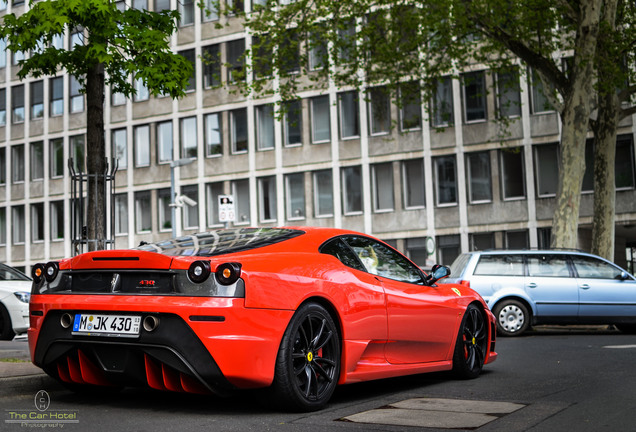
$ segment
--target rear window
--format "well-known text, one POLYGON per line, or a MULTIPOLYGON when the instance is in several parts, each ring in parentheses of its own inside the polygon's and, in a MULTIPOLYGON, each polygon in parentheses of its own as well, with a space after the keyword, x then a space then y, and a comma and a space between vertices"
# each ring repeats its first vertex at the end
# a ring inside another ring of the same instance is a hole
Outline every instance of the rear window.
POLYGON ((300 230, 275 228, 240 228, 236 229, 223 229, 192 235, 157 243, 143 245, 135 249, 163 254, 170 256, 212 256, 240 252, 275 244, 305 234, 300 230))
POLYGON ((451 271, 451 277, 460 277, 462 273, 467 265, 470 259, 471 255, 469 254, 461 254, 454 260, 450 267, 451 271))
POLYGON ((505 276, 523 276, 524 272, 523 267, 523 259, 522 255, 482 255, 479 260, 474 272, 474 275, 505 276))

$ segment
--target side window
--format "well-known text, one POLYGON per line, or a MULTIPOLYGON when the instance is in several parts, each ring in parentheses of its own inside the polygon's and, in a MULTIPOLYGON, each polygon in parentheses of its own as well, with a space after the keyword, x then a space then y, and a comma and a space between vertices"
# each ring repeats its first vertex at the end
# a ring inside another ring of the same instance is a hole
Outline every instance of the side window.
POLYGON ((579 256, 574 255, 572 258, 573 263, 580 278, 609 279, 619 279, 622 271, 619 268, 615 267, 608 263, 593 257, 579 256))
POLYGON ((395 280, 410 283, 422 283, 421 273, 417 268, 402 255, 383 244, 371 239, 363 237, 352 236, 343 239, 351 248, 358 257, 369 273, 395 280))
POLYGON ((527 255, 528 274, 529 276, 538 277, 569 277, 570 273, 567 264, 566 256, 562 255, 527 255))
POLYGON ((334 256, 345 265, 352 268, 362 271, 366 271, 349 247, 339 238, 331 240, 323 245, 320 249, 320 252, 334 256))
POLYGON ((482 255, 479 260, 474 272, 474 275, 505 276, 523 276, 523 257, 520 255, 482 255))

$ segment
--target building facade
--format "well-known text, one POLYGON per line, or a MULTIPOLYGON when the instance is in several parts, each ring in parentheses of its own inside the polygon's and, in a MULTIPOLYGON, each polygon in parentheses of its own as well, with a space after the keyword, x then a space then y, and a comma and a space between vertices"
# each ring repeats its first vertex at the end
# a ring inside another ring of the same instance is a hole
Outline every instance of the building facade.
MULTIPOLYGON (((178 236, 225 226, 218 214, 218 195, 233 195, 236 219, 229 226, 259 226, 306 225, 342 227, 372 234, 389 242, 424 267, 435 261, 448 264, 462 251, 491 248, 525 248, 548 247, 557 187, 560 127, 559 118, 524 73, 495 74, 481 67, 467 72, 458 79, 441 79, 432 100, 422 100, 417 82, 405 83, 400 92, 408 96, 399 108, 379 87, 359 92, 327 85, 303 92, 300 99, 290 104, 283 119, 275 117, 275 100, 246 97, 233 91, 232 82, 244 66, 240 58, 252 40, 237 18, 205 14, 193 0, 133 0, 119 6, 151 9, 179 8, 182 16, 178 33, 172 39, 173 49, 192 61, 195 71, 184 99, 151 97, 141 83, 133 79, 138 93, 130 100, 106 90, 105 117, 107 150, 118 165, 115 180, 113 235, 117 249, 170 238, 174 230, 178 236), (172 169, 176 191, 197 204, 177 207, 173 221, 170 190, 172 169), (191 164, 171 168, 171 161, 192 158, 191 164), (510 122, 503 135, 497 116, 506 117, 510 122), (435 239, 435 253, 428 257, 427 238, 435 239), (208 56, 221 59, 217 62, 202 62, 208 56)), ((74 77, 65 74, 21 81, 16 77, 21 54, 10 52, 0 45, 0 260, 28 271, 33 264, 73 255, 71 244, 71 182, 67 159, 72 157, 80 171, 87 151, 85 100, 74 77)), ((617 144, 616 262, 624 266, 636 258, 635 117, 621 122, 617 144)), ((579 224, 579 248, 589 250, 591 237, 593 139, 589 138, 579 224)), ((82 42, 81 33, 70 33, 53 42, 62 47, 82 42)), ((15 0, 0 12, 21 14, 28 5, 15 0)), ((311 55, 309 69, 321 67, 311 55)))

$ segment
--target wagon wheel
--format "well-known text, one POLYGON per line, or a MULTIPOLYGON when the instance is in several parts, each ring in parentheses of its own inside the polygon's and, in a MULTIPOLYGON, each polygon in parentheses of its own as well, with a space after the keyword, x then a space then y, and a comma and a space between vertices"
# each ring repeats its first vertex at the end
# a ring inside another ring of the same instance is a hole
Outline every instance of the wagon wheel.
POLYGON ((459 378, 466 379, 476 378, 480 374, 484 364, 488 349, 488 326, 483 312, 476 306, 471 303, 468 307, 462 320, 455 347, 453 359, 453 371, 459 378))
POLYGON ((307 303, 299 308, 292 318, 283 337, 277 358, 274 381, 272 387, 274 394, 274 401, 283 408, 298 411, 312 411, 324 407, 332 395, 339 378, 341 358, 341 351, 338 330, 331 316, 323 306, 315 303, 307 303))

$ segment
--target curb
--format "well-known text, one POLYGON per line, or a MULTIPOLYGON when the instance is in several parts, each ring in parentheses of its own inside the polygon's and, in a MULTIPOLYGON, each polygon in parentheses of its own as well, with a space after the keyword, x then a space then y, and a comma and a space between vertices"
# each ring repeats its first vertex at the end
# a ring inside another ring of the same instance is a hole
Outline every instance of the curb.
POLYGON ((46 374, 42 373, 42 374, 11 377, 4 377, 0 378, 0 397, 7 396, 14 396, 24 394, 31 394, 35 395, 37 391, 46 388, 59 385, 55 380, 46 374))

